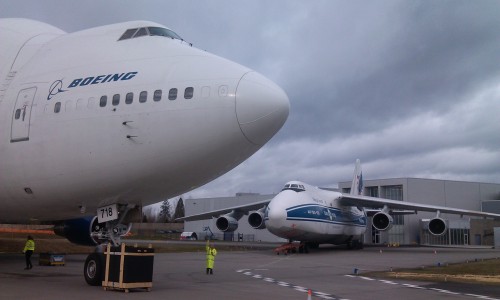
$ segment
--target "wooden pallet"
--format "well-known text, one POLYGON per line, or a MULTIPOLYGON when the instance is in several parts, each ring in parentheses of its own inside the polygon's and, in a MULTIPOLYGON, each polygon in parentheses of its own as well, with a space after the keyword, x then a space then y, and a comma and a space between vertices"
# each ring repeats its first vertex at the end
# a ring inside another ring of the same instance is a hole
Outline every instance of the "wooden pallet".
POLYGON ((103 289, 106 290, 113 290, 124 291, 125 293, 129 293, 130 289, 144 289, 149 292, 150 291, 151 291, 152 286, 152 282, 136 283, 120 283, 122 284, 115 282, 107 282, 108 286, 103 285, 103 289))

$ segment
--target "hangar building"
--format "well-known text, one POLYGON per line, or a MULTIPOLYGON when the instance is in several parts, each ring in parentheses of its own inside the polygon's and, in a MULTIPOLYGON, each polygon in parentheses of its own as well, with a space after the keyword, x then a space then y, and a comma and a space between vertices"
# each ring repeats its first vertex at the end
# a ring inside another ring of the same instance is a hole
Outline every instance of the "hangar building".
MULTIPOLYGON (((398 178, 394 179, 364 180, 364 195, 369 196, 433 205, 453 207, 462 209, 500 213, 500 184, 470 182, 412 178, 398 178)), ((408 245, 414 244, 431 245, 482 245, 486 234, 471 230, 471 218, 467 216, 462 217, 449 214, 441 214, 441 218, 449 220, 447 233, 441 236, 433 236, 426 229, 426 220, 433 218, 437 214, 429 212, 421 212, 417 214, 398 216, 394 216, 393 228, 385 232, 380 232, 373 228, 369 219, 367 230, 365 234, 365 243, 370 244, 398 243, 408 245)), ((339 182, 339 188, 344 193, 349 193, 351 182, 339 182)))
MULTIPOLYGON (((396 178, 390 179, 364 180, 364 195, 425 204, 454 207, 464 209, 500 213, 500 184, 413 178, 396 178)), ((427 221, 437 215, 434 213, 420 212, 416 214, 394 216, 393 228, 384 232, 376 231, 371 225, 370 217, 364 239, 365 244, 393 244, 410 245, 414 244, 431 245, 493 245, 493 227, 500 227, 500 223, 466 216, 462 217, 448 214, 441 214, 442 218, 449 220, 447 233, 441 236, 432 236, 426 229, 427 221)), ((285 242, 285 240, 277 237, 265 230, 256 230, 250 227, 245 215, 239 222, 238 229, 233 233, 223 233, 217 230, 214 219, 208 220, 186 222, 184 230, 196 232, 199 237, 203 237, 211 231, 220 239, 233 240, 247 240, 277 242, 285 242)), ((244 193, 240 193, 233 197, 197 199, 185 199, 185 210, 186 216, 223 208, 231 207, 273 198, 276 195, 264 195, 244 193)), ((339 190, 344 193, 349 193, 351 181, 339 183, 339 190)))

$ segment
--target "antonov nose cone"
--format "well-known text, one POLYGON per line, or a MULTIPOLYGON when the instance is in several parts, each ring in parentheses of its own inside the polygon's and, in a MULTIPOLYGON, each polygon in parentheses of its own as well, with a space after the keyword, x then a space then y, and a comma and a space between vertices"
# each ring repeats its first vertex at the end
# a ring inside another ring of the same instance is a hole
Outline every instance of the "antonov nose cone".
POLYGON ((273 82, 254 71, 245 74, 241 78, 236 91, 236 114, 241 130, 246 138, 253 144, 263 145, 272 138, 283 125, 288 117, 289 113, 290 104, 287 96, 283 90, 273 82))
POLYGON ((268 211, 268 219, 266 225, 266 227, 273 229, 277 229, 281 227, 286 219, 286 212, 285 210, 275 206, 274 207, 270 207, 268 211))

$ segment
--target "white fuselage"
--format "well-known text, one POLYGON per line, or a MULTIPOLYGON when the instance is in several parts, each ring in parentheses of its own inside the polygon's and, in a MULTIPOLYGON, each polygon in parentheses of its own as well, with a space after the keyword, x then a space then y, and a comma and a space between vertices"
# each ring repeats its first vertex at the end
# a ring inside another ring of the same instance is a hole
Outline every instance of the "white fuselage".
MULTIPOLYGON (((180 40, 161 36, 147 36, 118 40, 128 28, 161 27, 152 22, 131 22, 95 28, 71 34, 67 34, 45 24, 33 22, 39 32, 31 28, 22 41, 13 44, 18 50, 10 50, 13 62, 3 63, 10 57, 2 56, 1 81, 5 88, 0 97, 0 221, 59 220, 94 214, 98 206, 115 203, 151 204, 196 188, 229 171, 261 148, 282 126, 288 115, 289 103, 285 93, 271 81, 245 67, 195 48, 180 40)), ((0 20, 0 27, 15 27, 19 20, 0 20)), ((7 37, 22 33, 3 31, 7 37)))
POLYGON ((335 201, 343 195, 341 193, 325 190, 296 181, 293 181, 286 184, 284 189, 270 201, 265 214, 265 224, 267 229, 275 235, 286 239, 307 242, 341 244, 364 233, 366 229, 366 216, 364 211, 352 206, 341 206, 335 201))

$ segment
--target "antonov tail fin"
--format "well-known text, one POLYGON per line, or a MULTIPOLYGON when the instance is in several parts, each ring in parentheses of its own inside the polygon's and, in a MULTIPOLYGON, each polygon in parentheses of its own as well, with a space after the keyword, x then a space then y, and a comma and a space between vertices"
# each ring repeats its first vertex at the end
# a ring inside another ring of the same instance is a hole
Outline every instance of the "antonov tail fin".
POLYGON ((363 193, 363 178, 362 174, 361 163, 359 159, 357 159, 355 165, 354 174, 352 182, 350 194, 355 195, 362 195, 363 193))

